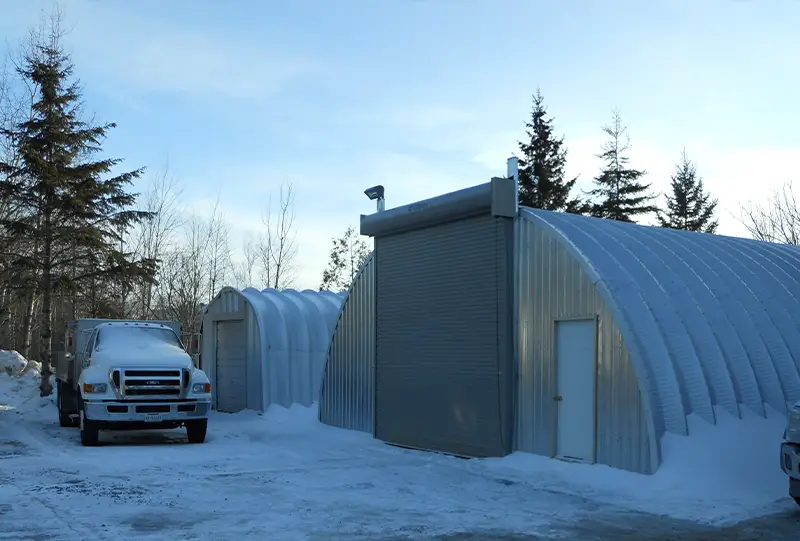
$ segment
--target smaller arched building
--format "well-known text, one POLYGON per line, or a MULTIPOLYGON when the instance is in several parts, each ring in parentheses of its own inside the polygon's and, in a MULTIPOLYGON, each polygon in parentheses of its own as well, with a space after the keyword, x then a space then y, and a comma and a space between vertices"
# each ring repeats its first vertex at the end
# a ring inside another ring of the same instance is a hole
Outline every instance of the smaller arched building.
POLYGON ((302 291, 266 289, 262 291, 250 288, 241 290, 226 286, 206 307, 202 325, 201 366, 212 382, 212 406, 219 411, 231 413, 246 409, 265 411, 272 403, 287 407, 295 403, 308 406, 317 401, 325 360, 333 329, 346 294, 306 290, 302 291))
POLYGON ((686 417, 693 414, 713 424, 722 413, 741 419, 743 408, 765 417, 769 408, 785 414, 788 404, 800 400, 800 248, 736 238, 638 225, 569 214, 518 207, 515 181, 495 178, 489 183, 361 218, 361 233, 375 238, 375 251, 356 278, 338 320, 327 359, 318 415, 325 424, 367 432, 391 444, 473 457, 502 456, 516 450, 653 474, 662 462, 661 438, 668 433, 690 436, 686 417))

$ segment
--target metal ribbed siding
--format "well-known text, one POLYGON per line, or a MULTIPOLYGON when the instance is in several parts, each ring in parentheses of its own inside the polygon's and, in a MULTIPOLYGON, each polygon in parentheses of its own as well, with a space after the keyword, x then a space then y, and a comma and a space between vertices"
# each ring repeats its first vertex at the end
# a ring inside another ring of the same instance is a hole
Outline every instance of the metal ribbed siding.
POLYGON ((598 317, 597 438, 597 462, 618 468, 643 473, 653 473, 658 464, 651 464, 650 443, 641 401, 638 380, 629 360, 629 354, 609 309, 590 278, 582 269, 579 262, 552 233, 523 218, 518 221, 517 252, 516 256, 518 313, 517 357, 519 361, 519 372, 515 439, 517 450, 553 457, 555 450, 556 404, 553 400, 555 391, 554 318, 598 317))
POLYGON ((209 313, 224 314, 238 313, 240 309, 241 296, 235 292, 230 290, 224 290, 215 298, 213 302, 208 305, 208 309, 209 313))
POLYGON ((375 266, 373 253, 368 258, 357 275, 339 315, 326 362, 319 405, 319 420, 328 425, 365 432, 372 434, 374 429, 374 373, 375 351, 375 266))

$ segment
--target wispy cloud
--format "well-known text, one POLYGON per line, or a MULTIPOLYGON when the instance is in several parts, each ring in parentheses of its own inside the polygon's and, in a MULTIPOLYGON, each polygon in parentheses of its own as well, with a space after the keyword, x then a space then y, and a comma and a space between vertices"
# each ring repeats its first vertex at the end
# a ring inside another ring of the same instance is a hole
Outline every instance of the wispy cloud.
MULTIPOLYGON (((266 98, 282 90, 288 85, 303 77, 323 76, 331 73, 329 66, 303 57, 287 50, 263 35, 256 41, 220 31, 211 32, 209 27, 184 25, 178 21, 160 16, 160 5, 155 3, 90 2, 86 0, 75 0, 65 6, 66 26, 70 31, 65 41, 77 64, 81 66, 82 78, 91 79, 92 86, 129 94, 157 93, 199 98, 242 100, 266 98), (99 40, 98 29, 107 29, 99 40)), ((50 2, 34 1, 18 14, 20 19, 27 17, 28 26, 35 20, 30 17, 33 9, 49 11, 50 2)))
POLYGON ((434 133, 443 129, 451 129, 475 121, 475 115, 469 111, 445 104, 396 104, 392 106, 387 104, 376 108, 352 110, 338 115, 339 121, 345 123, 360 123, 379 124, 391 129, 398 129, 417 134, 424 133, 434 133))
MULTIPOLYGON (((151 38, 123 54, 124 70, 119 74, 127 82, 145 91, 168 92, 197 96, 208 96, 238 99, 262 98, 280 91, 284 86, 301 77, 315 72, 319 68, 314 64, 297 58, 263 49, 256 52, 250 48, 227 43, 202 35, 183 33, 183 35, 172 33, 151 38)), ((114 53, 113 58, 118 59, 120 54, 114 53)))

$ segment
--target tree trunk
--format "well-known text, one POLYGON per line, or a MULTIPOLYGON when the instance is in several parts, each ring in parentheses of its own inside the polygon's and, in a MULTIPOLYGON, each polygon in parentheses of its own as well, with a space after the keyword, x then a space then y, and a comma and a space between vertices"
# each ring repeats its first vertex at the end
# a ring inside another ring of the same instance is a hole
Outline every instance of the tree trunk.
POLYGON ((13 326, 11 302, 11 288, 7 286, 2 289, 0 297, 0 348, 5 349, 12 349, 13 335, 13 326))
POLYGON ((33 337, 33 325, 35 314, 34 308, 35 304, 35 292, 32 287, 25 295, 25 303, 23 321, 23 341, 21 354, 27 359, 30 359, 31 355, 31 349, 33 337))
POLYGON ((42 303, 40 314, 40 353, 41 371, 40 396, 45 397, 51 395, 53 390, 51 381, 52 371, 52 335, 51 322, 52 300, 52 244, 53 240, 51 216, 48 211, 43 218, 43 234, 44 238, 43 247, 41 287, 42 303))
POLYGON ((144 305, 142 314, 143 318, 141 319, 149 319, 153 313, 152 307, 153 303, 153 286, 150 282, 146 282, 144 288, 145 286, 145 294, 144 305))
POLYGON ((92 277, 90 280, 90 303, 89 313, 90 317, 95 318, 97 317, 98 308, 97 305, 97 301, 96 280, 92 277))
MULTIPOLYGON (((76 286, 71 293, 70 300, 71 298, 71 318, 74 322, 74 320, 78 319, 78 315, 79 297, 78 289, 76 286)), ((73 284, 76 276, 77 276, 77 263, 73 262, 71 268, 71 274, 70 278, 73 284)))

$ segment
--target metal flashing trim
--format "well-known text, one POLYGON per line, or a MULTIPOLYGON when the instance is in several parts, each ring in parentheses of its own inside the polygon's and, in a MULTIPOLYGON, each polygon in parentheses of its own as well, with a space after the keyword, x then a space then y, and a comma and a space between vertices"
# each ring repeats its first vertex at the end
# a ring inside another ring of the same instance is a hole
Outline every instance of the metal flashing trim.
POLYGON ((380 212, 368 215, 360 215, 360 234, 375 237, 422 228, 432 225, 479 214, 488 213, 492 210, 493 198, 493 184, 490 182, 380 212))

